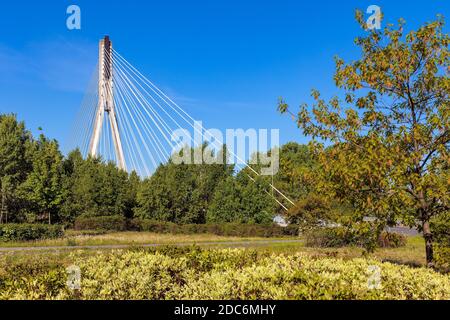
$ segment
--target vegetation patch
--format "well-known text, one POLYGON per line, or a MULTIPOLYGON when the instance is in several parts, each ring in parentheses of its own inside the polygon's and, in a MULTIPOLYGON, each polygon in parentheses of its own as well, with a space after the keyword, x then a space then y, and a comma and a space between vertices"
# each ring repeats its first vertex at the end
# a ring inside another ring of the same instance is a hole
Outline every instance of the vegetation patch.
POLYGON ((136 219, 132 221, 132 226, 138 231, 145 231, 159 233, 186 234, 212 234, 221 236, 242 237, 271 237, 294 236, 298 236, 298 227, 294 225, 283 227, 273 224, 268 224, 264 225, 260 224, 242 224, 238 223, 206 224, 191 224, 179 225, 172 223, 150 220, 136 219))
POLYGON ((118 231, 124 231, 127 229, 127 225, 126 220, 123 216, 115 215, 116 216, 85 217, 80 217, 76 219, 74 224, 75 230, 97 230, 118 231))
POLYGON ((81 253, 74 254, 65 262, 79 267, 81 271, 81 289, 72 291, 66 285, 67 278, 66 265, 50 263, 39 259, 24 266, 22 261, 14 264, 0 260, 0 299, 7 299, 197 299, 450 299, 450 279, 429 269, 421 268, 416 269, 368 259, 357 259, 345 260, 334 258, 325 258, 313 259, 302 254, 291 255, 262 253, 249 250, 203 250, 195 248, 170 248, 159 250, 148 250, 138 249, 97 254, 86 257, 81 253), (380 268, 380 283, 375 289, 369 285, 373 266, 380 268))
POLYGON ((212 234, 220 236, 237 237, 271 237, 294 236, 298 236, 298 226, 292 225, 286 227, 282 227, 275 224, 249 224, 237 223, 179 224, 168 222, 146 219, 137 219, 127 220, 120 216, 106 216, 104 217, 80 217, 75 220, 75 230, 86 230, 131 231, 148 232, 166 234, 212 234))
POLYGON ((436 263, 435 267, 441 271, 450 273, 450 212, 445 214, 432 220, 431 227, 434 235, 434 239, 436 243, 436 254, 435 261, 436 263))
POLYGON ((63 227, 56 225, 30 224, 0 224, 0 242, 28 241, 51 239, 62 237, 64 234, 63 227))
MULTIPOLYGON (((344 227, 330 227, 328 228, 320 228, 311 230, 305 233, 306 242, 306 246, 313 247, 328 247, 332 248, 335 247, 358 246, 364 247, 367 240, 365 236, 344 227)), ((384 231, 379 235, 376 243, 378 248, 397 248, 406 246, 407 242, 407 237, 401 234, 388 232, 384 231)))

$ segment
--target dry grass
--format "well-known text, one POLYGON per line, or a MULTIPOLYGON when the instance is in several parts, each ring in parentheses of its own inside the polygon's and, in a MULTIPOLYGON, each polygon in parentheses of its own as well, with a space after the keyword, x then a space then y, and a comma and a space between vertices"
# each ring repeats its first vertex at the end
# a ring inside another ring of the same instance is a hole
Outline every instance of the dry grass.
MULTIPOLYGON (((314 258, 327 257, 334 257, 346 259, 351 259, 366 256, 370 256, 383 261, 412 266, 425 266, 425 259, 424 240, 419 236, 409 237, 407 246, 399 248, 391 248, 377 249, 374 254, 367 255, 362 248, 355 247, 333 248, 313 248, 305 247, 302 242, 298 242, 298 238, 283 238, 283 240, 297 240, 290 242, 270 242, 270 240, 278 240, 273 238, 250 238, 226 237, 208 234, 182 235, 160 234, 145 232, 122 232, 103 234, 97 234, 89 235, 89 232, 69 232, 66 238, 53 240, 40 241, 29 243, 14 243, 8 244, 9 247, 26 246, 37 246, 42 247, 63 246, 63 247, 78 246, 126 245, 137 246, 152 244, 161 245, 192 244, 198 244, 207 247, 236 247, 254 249, 260 251, 266 251, 289 254, 297 252, 301 252, 314 258)), ((52 256, 56 260, 62 258, 67 253, 59 252, 52 252, 46 250, 39 252, 16 252, 12 255, 52 256)), ((91 254, 101 249, 94 250, 85 250, 87 254, 91 254)), ((12 253, 0 253, 0 256, 5 255, 9 255, 12 253)), ((110 250, 110 248, 103 248, 100 250, 110 250)))
MULTIPOLYGON (((240 237, 231 237, 208 234, 179 235, 167 234, 162 234, 146 232, 121 232, 101 234, 91 234, 84 232, 69 231, 64 238, 58 239, 46 240, 27 242, 18 242, 0 243, 0 247, 35 247, 80 246, 124 245, 128 245, 167 244, 167 245, 176 244, 214 242, 235 242, 250 241, 267 240, 267 238, 248 237, 244 238, 240 237)), ((281 239, 279 238, 270 238, 273 239, 281 239)))
POLYGON ((250 238, 228 237, 220 236, 209 234, 178 235, 166 234, 161 234, 145 232, 120 232, 108 234, 88 237, 82 236, 78 236, 74 238, 80 245, 93 245, 116 244, 129 244, 133 245, 152 244, 165 244, 188 243, 217 242, 239 241, 252 240, 260 240, 263 238, 250 238))
POLYGON ((302 252, 313 257, 334 257, 346 259, 351 259, 364 256, 373 257, 383 261, 399 264, 412 266, 416 267, 425 265, 426 261, 425 254, 425 244, 423 238, 420 236, 409 236, 406 247, 394 248, 385 248, 377 249, 373 254, 367 254, 364 249, 357 247, 329 248, 318 248, 306 247, 301 243, 279 243, 271 244, 269 248, 260 248, 263 249, 269 249, 270 251, 284 253, 302 252))

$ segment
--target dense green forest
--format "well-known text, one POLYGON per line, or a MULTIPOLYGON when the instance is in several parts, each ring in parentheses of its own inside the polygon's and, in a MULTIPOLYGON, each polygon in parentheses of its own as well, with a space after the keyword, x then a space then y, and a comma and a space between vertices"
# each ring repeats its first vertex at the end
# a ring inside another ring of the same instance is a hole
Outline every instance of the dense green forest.
MULTIPOLYGON (((235 166, 226 164, 177 165, 170 161, 159 166, 151 177, 143 180, 134 173, 129 174, 120 170, 112 163, 107 163, 97 158, 84 158, 78 149, 70 153, 66 157, 62 155, 57 141, 49 139, 42 134, 36 139, 14 115, 0 115, 0 166, 1 210, 0 223, 10 223, 35 222, 71 224, 78 216, 112 216, 119 215, 129 218, 137 217, 184 224, 189 223, 228 222, 251 223, 270 223, 282 210, 268 194, 268 177, 263 177, 253 182, 249 177, 246 169, 236 173, 235 166)), ((288 143, 282 147, 279 172, 274 178, 275 185, 293 199, 298 199, 308 192, 303 176, 306 171, 313 166, 313 160, 307 147, 296 143, 288 143)))

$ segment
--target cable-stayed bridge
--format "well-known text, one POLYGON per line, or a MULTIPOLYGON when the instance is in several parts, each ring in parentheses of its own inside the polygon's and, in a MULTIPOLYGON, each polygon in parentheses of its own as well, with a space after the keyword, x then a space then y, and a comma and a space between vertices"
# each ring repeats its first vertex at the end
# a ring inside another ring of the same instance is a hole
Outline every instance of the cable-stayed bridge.
POLYGON ((122 169, 128 171, 135 171, 143 177, 149 176, 158 165, 167 161, 177 146, 171 138, 173 131, 178 128, 193 127, 194 119, 116 51, 108 36, 99 43, 99 61, 84 98, 73 131, 73 142, 80 149, 84 156, 100 156, 106 161, 113 161, 122 169))
MULTIPOLYGON (((142 177, 149 177, 159 165, 168 161, 171 157, 174 151, 184 147, 172 139, 174 130, 188 128, 200 135, 211 135, 208 131, 198 125, 194 118, 175 102, 120 54, 114 49, 112 41, 107 36, 99 42, 98 63, 83 100, 72 134, 72 140, 74 147, 78 147, 84 156, 100 157, 104 160, 116 163, 119 168, 128 172, 135 171, 142 177)), ((231 150, 227 149, 228 153, 236 159, 236 165, 241 168, 246 167, 250 170, 249 178, 253 181, 262 174, 248 165, 246 161, 231 150)), ((272 196, 282 207, 287 208, 273 196, 274 192, 280 195, 283 200, 290 205, 295 204, 270 182, 270 187, 266 192, 272 196)), ((217 151, 222 149, 223 145, 210 136, 210 147, 217 151)))

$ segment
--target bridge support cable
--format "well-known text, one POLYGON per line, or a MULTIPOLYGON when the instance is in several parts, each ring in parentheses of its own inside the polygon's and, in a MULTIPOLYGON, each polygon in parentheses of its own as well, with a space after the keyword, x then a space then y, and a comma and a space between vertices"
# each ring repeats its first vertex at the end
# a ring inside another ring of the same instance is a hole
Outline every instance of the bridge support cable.
POLYGON ((170 156, 170 152, 167 147, 173 148, 173 144, 169 137, 171 133, 168 125, 162 122, 167 132, 166 134, 158 123, 161 122, 161 118, 158 114, 152 115, 148 109, 152 108, 132 80, 127 77, 118 64, 113 61, 114 67, 114 81, 118 95, 115 96, 123 102, 118 104, 122 106, 122 110, 133 123, 133 128, 132 133, 136 132, 140 141, 146 152, 146 156, 149 157, 156 168, 155 160, 151 159, 155 153, 161 162, 167 161, 170 156), (167 146, 164 146, 160 139, 161 134, 166 140, 167 146), (154 124, 159 133, 158 135, 150 124, 154 124), (148 148, 149 146, 153 148, 153 152, 148 148))
MULTIPOLYGON (((116 89, 118 94, 117 96, 120 102, 122 118, 125 124, 124 128, 130 133, 132 144, 129 145, 130 149, 130 157, 133 157, 134 154, 138 155, 134 158, 139 159, 140 163, 136 168, 137 172, 146 176, 150 175, 150 171, 147 166, 147 161, 142 152, 140 145, 142 144, 147 146, 145 139, 143 139, 144 141, 139 142, 137 136, 142 137, 142 135, 136 122, 130 111, 129 106, 131 102, 127 100, 126 92, 118 82, 118 85, 116 89), (140 171, 144 168, 144 172, 140 171), (140 133, 138 134, 136 132, 136 131, 140 133)), ((153 163, 155 164, 156 162, 153 157, 150 153, 149 156, 153 163)))
MULTIPOLYGON (((168 134, 168 135, 162 130, 158 123, 152 115, 148 111, 146 107, 147 106, 151 107, 142 95, 137 89, 135 85, 119 70, 118 69, 116 82, 123 88, 124 86, 128 87, 124 91, 131 102, 131 106, 136 114, 143 123, 143 127, 149 134, 151 139, 150 140, 153 146, 153 139, 156 143, 156 148, 159 153, 160 160, 167 161, 170 154, 167 150, 164 150, 164 147, 158 135, 148 123, 145 119, 145 115, 140 110, 143 109, 150 118, 160 133, 166 140, 173 149, 172 141, 167 137, 171 135, 170 129, 167 129, 167 124, 165 128, 168 134), (161 154, 164 157, 161 160, 161 154), (140 108, 137 106, 141 106, 143 108, 140 108)), ((159 117, 159 115, 153 112, 157 120, 159 117)))
POLYGON ((145 164, 145 160, 141 151, 141 148, 138 146, 141 145, 145 148, 150 159, 154 166, 156 167, 157 163, 153 156, 153 152, 149 148, 149 142, 153 147, 152 136, 147 142, 143 135, 141 128, 138 124, 137 120, 135 116, 131 111, 130 106, 134 106, 134 102, 129 95, 129 93, 126 88, 117 90, 123 92, 121 95, 124 100, 124 106, 126 107, 126 111, 132 123, 132 127, 138 130, 131 130, 132 136, 137 146, 137 150, 140 156, 143 163, 145 164), (140 139, 141 143, 137 143, 136 133, 139 139, 140 139))
POLYGON ((144 146, 150 157, 152 162, 155 167, 158 165, 156 160, 154 159, 152 150, 151 152, 148 145, 149 143, 154 151, 158 156, 160 160, 165 161, 161 157, 161 152, 158 147, 154 142, 154 140, 160 143, 159 139, 152 128, 148 126, 139 109, 129 91, 128 85, 122 83, 122 80, 118 80, 119 88, 124 93, 120 95, 122 95, 125 102, 124 104, 127 110, 126 111, 131 115, 131 119, 134 125, 134 128, 141 128, 141 130, 138 130, 138 134, 144 146), (145 136, 144 136, 147 132, 148 136, 145 136), (144 138, 148 137, 148 139, 144 138))
MULTIPOLYGON (((137 100, 142 103, 143 109, 145 112, 151 119, 155 124, 157 128, 168 144, 173 148, 173 145, 170 137, 172 133, 172 128, 168 124, 157 112, 153 107, 147 100, 132 81, 131 82, 129 78, 124 72, 120 71, 118 73, 122 80, 127 83, 130 89, 137 100)), ((182 127, 171 117, 169 113, 168 115, 170 118, 177 126, 182 127)), ((154 102, 159 105, 157 101, 154 102)))
POLYGON ((83 98, 79 109, 74 119, 67 142, 69 150, 79 149, 83 156, 87 155, 89 140, 92 130, 94 114, 95 114, 95 106, 98 100, 98 93, 97 89, 98 79, 98 67, 96 67, 91 77, 83 98))
MULTIPOLYGON (((200 134, 205 134, 210 136, 208 137, 213 138, 209 132, 202 127, 200 129, 194 125, 195 119, 191 116, 182 108, 170 98, 152 82, 115 50, 113 50, 113 61, 120 61, 122 67, 127 67, 129 71, 134 74, 138 78, 133 78, 134 81, 140 81, 144 84, 159 98, 169 107, 195 131, 200 134)), ((229 151, 231 155, 237 159, 242 166, 247 168, 258 177, 262 175, 254 169, 244 160, 237 155, 233 151, 229 151)), ((271 189, 277 193, 286 200, 292 205, 294 205, 294 202, 282 192, 271 183, 269 183, 271 189)), ((219 149, 223 146, 218 146, 216 141, 212 139, 212 144, 219 149)))
MULTIPOLYGON (((100 43, 99 65, 90 82, 73 127, 72 142, 77 142, 83 156, 95 156, 107 161, 115 162, 121 169, 135 172, 142 177, 149 177, 161 163, 165 163, 172 157, 174 152, 182 150, 185 146, 174 140, 173 134, 176 129, 187 130, 193 130, 194 136, 198 134, 209 139, 211 147, 218 151, 223 150, 223 144, 217 140, 187 112, 175 102, 113 48, 108 37, 100 43)), ((227 150, 228 155, 237 160, 236 168, 244 170, 249 179, 254 183, 264 187, 263 191, 273 198, 283 210, 288 210, 286 203, 294 205, 293 201, 277 188, 267 179, 259 179, 264 177, 246 161, 240 157, 232 150, 227 150)), ((186 135, 190 140, 191 146, 199 143, 190 135, 186 135)))

